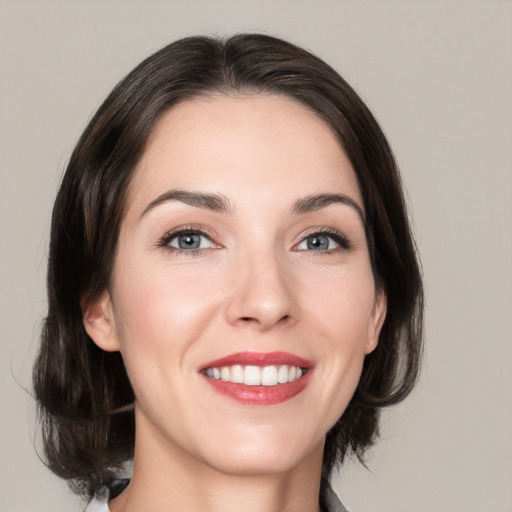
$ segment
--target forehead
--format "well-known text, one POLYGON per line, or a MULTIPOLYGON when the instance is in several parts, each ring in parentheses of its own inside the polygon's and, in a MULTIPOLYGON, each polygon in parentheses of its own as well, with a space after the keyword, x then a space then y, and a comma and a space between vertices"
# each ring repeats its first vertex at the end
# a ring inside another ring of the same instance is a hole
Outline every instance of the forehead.
POLYGON ((163 115, 153 131, 137 169, 129 191, 129 204, 141 202, 140 207, 167 189, 180 188, 225 193, 235 202, 242 200, 244 190, 259 191, 260 197, 280 195, 284 203, 289 195, 291 201, 306 195, 336 191, 350 194, 362 207, 362 202, 356 177, 349 160, 332 129, 311 110, 294 100, 283 96, 258 94, 249 96, 224 96, 202 97, 182 102, 163 115))

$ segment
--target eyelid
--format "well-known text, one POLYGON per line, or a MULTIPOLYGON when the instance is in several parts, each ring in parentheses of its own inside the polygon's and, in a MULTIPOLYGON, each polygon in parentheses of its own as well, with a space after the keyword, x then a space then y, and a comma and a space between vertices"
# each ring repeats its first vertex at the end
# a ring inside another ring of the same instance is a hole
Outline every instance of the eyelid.
POLYGON ((210 249, 214 246, 214 244, 210 237, 196 231, 195 232, 185 231, 186 232, 177 233, 168 238, 167 246, 174 249, 186 251, 210 249), (187 248, 179 246, 181 237, 194 237, 199 239, 199 247, 189 247, 187 248), (204 246, 203 241, 206 241, 206 247, 204 246))
POLYGON ((184 252, 191 254, 213 248, 221 248, 220 244, 216 242, 217 235, 205 226, 199 225, 183 225, 172 229, 165 233, 157 242, 157 247, 163 247, 174 252, 184 252), (170 241, 178 236, 187 233, 196 234, 204 237, 211 241, 213 247, 211 247, 200 249, 190 249, 184 250, 179 248, 173 247, 169 245, 170 241))
POLYGON ((300 239, 293 247, 294 250, 299 251, 306 251, 306 249, 299 249, 296 247, 305 242, 307 238, 316 235, 330 237, 338 246, 338 247, 317 252, 327 253, 342 250, 350 250, 352 247, 352 243, 346 235, 337 229, 325 227, 313 227, 302 234, 300 239))

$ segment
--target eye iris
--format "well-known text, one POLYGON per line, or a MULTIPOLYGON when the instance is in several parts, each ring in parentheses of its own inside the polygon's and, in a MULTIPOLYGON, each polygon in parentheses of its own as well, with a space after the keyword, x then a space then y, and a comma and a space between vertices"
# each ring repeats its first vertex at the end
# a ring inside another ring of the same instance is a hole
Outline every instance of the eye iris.
POLYGON ((199 235, 195 234, 187 233, 189 234, 183 234, 178 237, 178 245, 180 249, 196 249, 200 247, 201 240, 199 235))
POLYGON ((315 235, 308 237, 307 242, 308 249, 315 250, 327 250, 329 246, 329 240, 327 236, 321 235, 315 235))

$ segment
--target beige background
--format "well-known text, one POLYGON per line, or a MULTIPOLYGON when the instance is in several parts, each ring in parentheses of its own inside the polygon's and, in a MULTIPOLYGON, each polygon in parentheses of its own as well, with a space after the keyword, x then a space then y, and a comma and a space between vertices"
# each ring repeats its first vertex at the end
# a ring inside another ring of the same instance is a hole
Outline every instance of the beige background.
POLYGON ((49 221, 53 198, 70 151, 87 120, 113 85, 140 60, 173 39, 190 34, 257 30, 287 38, 314 51, 336 67, 360 93, 374 111, 396 151, 410 198, 424 266, 427 292, 427 352, 421 383, 410 399, 384 416, 383 440, 369 453, 368 470, 350 463, 334 483, 353 512, 512 512, 512 5, 511 1, 258 0, 102 1, 0 0, 0 148, 0 284, 0 511, 80 511, 81 505, 36 457, 33 443, 37 444, 33 403, 30 394, 30 373, 41 318, 46 307, 44 286, 49 221))

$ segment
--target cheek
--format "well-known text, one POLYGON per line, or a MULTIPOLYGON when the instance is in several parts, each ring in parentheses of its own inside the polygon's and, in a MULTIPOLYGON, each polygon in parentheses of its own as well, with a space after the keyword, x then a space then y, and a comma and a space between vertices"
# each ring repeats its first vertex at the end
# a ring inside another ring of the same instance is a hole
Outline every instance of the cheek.
POLYGON ((311 324, 316 326, 317 351, 320 355, 318 370, 322 391, 319 396, 329 417, 325 420, 331 425, 341 416, 358 384, 365 356, 369 333, 373 320, 373 311, 375 296, 373 276, 370 271, 359 272, 353 268, 346 272, 340 272, 322 280, 317 280, 317 285, 311 295, 311 324))
POLYGON ((218 309, 215 297, 211 292, 212 280, 208 280, 197 273, 172 270, 160 266, 158 271, 151 269, 142 270, 133 263, 129 266, 119 267, 117 275, 127 277, 114 282, 114 295, 117 299, 114 305, 116 329, 122 356, 129 378, 139 403, 145 407, 150 404, 171 398, 177 402, 175 393, 179 393, 179 387, 173 379, 180 375, 186 375, 195 370, 187 356, 204 329, 218 309))
POLYGON ((210 268, 208 272, 203 271, 199 265, 189 269, 186 265, 177 268, 164 263, 141 265, 135 260, 120 262, 115 275, 120 277, 114 281, 115 312, 116 328, 124 359, 136 358, 149 359, 159 352, 172 353, 179 357, 178 353, 193 342, 219 309, 220 300, 218 292, 222 278, 221 273, 210 268))
POLYGON ((319 327, 324 328, 325 336, 332 342, 336 342, 336 347, 341 344, 347 348, 352 345, 359 346, 361 341, 366 342, 369 328, 371 324, 375 298, 375 287, 371 270, 364 266, 360 268, 345 268, 323 275, 310 276, 309 283, 303 286, 303 290, 307 290, 309 309, 318 320, 319 327))

